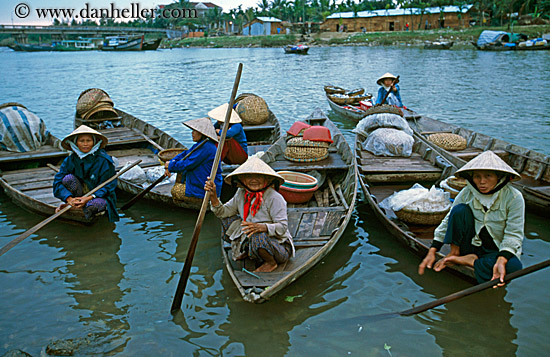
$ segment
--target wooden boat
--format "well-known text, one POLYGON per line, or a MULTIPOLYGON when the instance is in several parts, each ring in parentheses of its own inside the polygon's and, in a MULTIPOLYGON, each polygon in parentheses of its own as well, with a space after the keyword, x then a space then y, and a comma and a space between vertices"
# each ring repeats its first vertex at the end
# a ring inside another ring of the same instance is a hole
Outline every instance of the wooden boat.
POLYGON ((449 49, 453 46, 454 42, 455 41, 440 41, 442 42, 437 41, 431 42, 433 41, 426 41, 424 45, 424 49, 449 49))
POLYGON ((159 46, 162 40, 162 38, 157 38, 159 39, 145 41, 143 44, 142 50, 156 50, 159 46))
MULTIPOLYGON (((142 159, 141 167, 145 169, 161 165, 156 154, 163 149, 180 148, 186 149, 184 145, 163 131, 121 110, 115 109, 120 116, 95 119, 85 121, 75 116, 75 128, 82 124, 90 125, 108 138, 109 143, 106 149, 107 153, 119 160, 119 168, 138 159, 142 159), (114 126, 114 128, 101 128, 101 123, 109 122, 109 126, 114 126)), ((265 150, 280 137, 280 125, 275 115, 271 111, 267 123, 256 125, 243 125, 248 141, 248 147, 249 155, 265 150)), ((145 194, 143 198, 182 208, 200 210, 201 203, 182 201, 174 201, 171 194, 172 184, 156 185, 152 190, 145 194)), ((136 195, 143 191, 143 187, 123 178, 119 178, 117 188, 132 195, 136 195)), ((225 173, 230 172, 236 167, 228 166, 224 169, 225 173)))
MULTIPOLYGON (((47 216, 53 215, 57 207, 64 202, 54 196, 52 187, 55 171, 47 165, 59 165, 69 153, 61 148, 59 139, 50 134, 45 145, 34 151, 21 153, 17 152, 0 151, 0 168, 1 172, 0 183, 7 195, 19 206, 28 210, 47 216)), ((96 222, 97 217, 86 219, 81 209, 72 208, 61 216, 60 219, 89 224, 96 222)))
POLYGON ((286 54, 300 54, 304 55, 308 53, 309 47, 306 45, 288 45, 284 47, 284 50, 286 54))
MULTIPOLYGON (((399 241, 412 250, 422 259, 427 253, 433 239, 434 231, 438 224, 432 225, 422 225, 406 223, 398 218, 393 210, 381 208, 378 204, 396 192, 410 188, 414 183, 418 183, 428 188, 454 173, 457 168, 423 140, 416 135, 411 157, 396 157, 376 156, 363 149, 362 141, 366 138, 360 134, 356 134, 355 144, 356 162, 359 173, 359 181, 364 192, 364 196, 379 220, 399 241)), ((475 282, 473 269, 462 266, 454 266, 445 268, 470 281, 475 282)), ((438 254, 441 258, 448 253, 449 246, 445 245, 438 254)))
POLYGON ((91 39, 83 39, 79 40, 68 40, 56 41, 52 43, 53 51, 85 51, 96 50, 98 49, 95 44, 91 39))
POLYGON ((106 37, 104 42, 100 50, 107 51, 137 51, 142 50, 144 41, 144 36, 131 36, 110 36, 106 37))
POLYGON ((24 44, 15 42, 15 43, 8 46, 10 48, 14 50, 15 51, 32 52, 49 51, 53 51, 54 47, 50 44, 24 44))
POLYGON ((281 137, 266 151, 262 159, 277 171, 287 170, 301 172, 318 171, 324 178, 314 196, 307 204, 288 204, 288 215, 289 227, 296 249, 296 255, 288 262, 278 267, 274 272, 249 274, 256 268, 251 260, 233 261, 229 244, 222 239, 222 250, 226 268, 244 300, 249 302, 262 303, 307 272, 333 249, 345 230, 355 206, 356 198, 357 173, 353 153, 338 128, 328 119, 324 113, 317 109, 304 121, 311 125, 323 125, 330 129, 333 142, 329 149, 329 157, 318 162, 299 163, 286 160, 283 156, 286 145, 286 137, 281 137))
POLYGON ((363 110, 356 106, 348 105, 340 105, 336 103, 331 99, 330 95, 326 94, 327 100, 331 109, 336 113, 341 116, 348 119, 359 122, 363 118, 368 114, 363 110))
POLYGON ((441 155, 458 167, 462 167, 465 163, 483 151, 492 150, 504 160, 523 177, 520 181, 513 182, 514 186, 522 192, 528 209, 536 213, 546 216, 550 216, 550 156, 542 154, 532 150, 464 128, 449 124, 415 113, 409 112, 409 123, 412 129, 423 138, 427 138, 430 134, 439 133, 455 133, 466 139, 467 143, 466 149, 455 151, 448 151, 434 145, 441 155))

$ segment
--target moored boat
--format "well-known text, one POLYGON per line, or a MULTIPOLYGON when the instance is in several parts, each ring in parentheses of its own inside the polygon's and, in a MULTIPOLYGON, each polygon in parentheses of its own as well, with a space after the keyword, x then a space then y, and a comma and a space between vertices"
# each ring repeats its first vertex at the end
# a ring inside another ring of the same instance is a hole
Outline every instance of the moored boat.
MULTIPOLYGON (((445 214, 435 214, 418 215, 416 219, 398 218, 397 214, 389 207, 381 208, 380 203, 393 194, 410 188, 416 183, 428 188, 453 174, 457 168, 450 161, 445 159, 441 154, 415 134, 411 157, 377 156, 364 149, 363 141, 367 138, 362 133, 357 133, 355 140, 355 156, 359 177, 359 181, 364 192, 364 196, 379 220, 388 230, 392 235, 422 258, 426 255, 432 242, 435 229, 445 214)), ((462 266, 454 266, 446 268, 469 281, 475 282, 473 269, 462 266)), ((448 253, 448 244, 437 253, 440 258, 448 253)))
POLYGON ((357 173, 353 153, 342 134, 323 112, 318 109, 303 121, 309 125, 323 125, 330 130, 333 142, 330 146, 328 157, 319 161, 311 162, 296 162, 285 159, 283 154, 287 146, 287 137, 281 137, 269 148, 261 158, 275 170, 308 173, 317 173, 319 187, 315 192, 313 198, 305 203, 289 203, 287 207, 288 211, 288 226, 296 248, 296 255, 271 273, 248 273, 255 269, 254 262, 248 259, 237 261, 232 260, 230 245, 222 239, 221 244, 225 265, 232 279, 244 300, 249 302, 260 303, 270 298, 311 269, 333 249, 345 230, 355 206, 357 191, 357 173))
POLYGON ((424 116, 416 114, 411 116, 410 127, 427 141, 432 134, 444 133, 455 134, 463 138, 465 143, 464 147, 457 150, 450 151, 438 146, 434 146, 444 157, 460 168, 467 162, 482 152, 489 150, 493 151, 522 176, 521 180, 511 183, 522 192, 526 203, 527 209, 544 216, 550 216, 550 156, 480 133, 461 127, 443 122, 424 116))
POLYGON ((159 46, 162 40, 162 38, 157 38, 159 39, 144 41, 143 45, 142 50, 156 50, 159 46))
POLYGON ((326 94, 327 100, 331 109, 336 113, 341 116, 348 119, 355 121, 359 121, 368 114, 364 110, 357 106, 351 105, 342 105, 335 103, 329 94, 326 94))
POLYGON ((307 54, 309 49, 309 46, 305 45, 288 45, 284 47, 284 50, 286 54, 307 54))
POLYGON ((449 49, 453 46, 454 42, 455 41, 426 41, 424 45, 424 48, 427 49, 449 49))
POLYGON ((106 37, 104 42, 102 46, 101 45, 101 50, 106 51, 138 51, 142 50, 144 42, 144 35, 137 36, 129 35, 122 36, 110 36, 106 37))

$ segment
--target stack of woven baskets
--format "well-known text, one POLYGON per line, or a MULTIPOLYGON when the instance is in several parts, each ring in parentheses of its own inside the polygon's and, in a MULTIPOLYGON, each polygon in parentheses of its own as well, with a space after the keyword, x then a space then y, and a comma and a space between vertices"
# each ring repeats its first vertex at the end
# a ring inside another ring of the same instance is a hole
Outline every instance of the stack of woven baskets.
POLYGON ((114 109, 114 104, 112 100, 106 92, 98 88, 90 88, 81 93, 77 101, 76 108, 77 116, 83 119, 84 121, 97 118, 102 118, 117 117, 118 113, 114 109))
POLYGON ((244 123, 250 125, 257 125, 264 124, 269 118, 269 110, 267 105, 264 99, 254 94, 245 93, 238 96, 235 101, 237 104, 236 111, 239 116, 244 123))
POLYGON ((329 154, 328 149, 332 142, 330 131, 329 129, 323 126, 311 126, 302 122, 295 122, 287 132, 288 136, 287 137, 286 147, 284 152, 284 156, 287 160, 297 162, 313 162, 323 160, 327 158, 329 154))

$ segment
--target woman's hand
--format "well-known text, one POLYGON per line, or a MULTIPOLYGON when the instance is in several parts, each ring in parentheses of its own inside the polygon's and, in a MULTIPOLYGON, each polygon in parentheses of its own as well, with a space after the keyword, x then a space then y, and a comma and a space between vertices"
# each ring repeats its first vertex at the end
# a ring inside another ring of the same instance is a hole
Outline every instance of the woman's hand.
POLYGON ((216 129, 216 132, 219 136, 220 134, 220 129, 216 129))
POLYGON ((267 232, 267 225, 263 223, 253 223, 244 221, 241 223, 242 229, 242 231, 249 237, 253 234, 257 233, 266 232, 267 232))
POLYGON ((207 181, 205 183, 204 189, 205 191, 210 193, 209 197, 210 201, 213 206, 217 206, 221 203, 220 202, 217 197, 216 186, 214 182, 209 180, 210 178, 211 177, 207 177, 207 181))
POLYGON ((168 170, 169 162, 166 162, 164 166, 165 170, 165 175, 166 177, 170 177, 171 175, 170 171, 168 170))
POLYGON ((436 248, 430 248, 426 256, 423 260, 419 266, 418 271, 418 272, 421 276, 424 272, 426 268, 431 269, 436 259, 435 255, 436 251, 436 248))
POLYGON ((84 197, 78 197, 74 198, 70 197, 67 199, 67 203, 76 208, 83 208, 86 204, 88 202, 94 198, 90 196, 86 196, 84 197))
POLYGON ((506 265, 508 261, 505 257, 501 256, 499 256, 494 266, 493 267, 493 273, 492 280, 496 279, 500 279, 500 283, 494 286, 493 287, 493 288, 500 287, 505 285, 504 280, 504 278, 506 274, 506 265))

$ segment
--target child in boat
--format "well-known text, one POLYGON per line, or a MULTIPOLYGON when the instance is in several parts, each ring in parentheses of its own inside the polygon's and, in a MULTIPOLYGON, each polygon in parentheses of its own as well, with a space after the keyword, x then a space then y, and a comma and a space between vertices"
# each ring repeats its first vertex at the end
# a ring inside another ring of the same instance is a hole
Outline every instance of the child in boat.
POLYGON ((400 80, 392 74, 388 72, 386 73, 377 80, 377 84, 381 86, 378 91, 378 95, 374 105, 383 104, 387 104, 396 106, 402 108, 403 106, 400 94, 400 89, 398 84, 400 80), (384 103, 382 103, 388 91, 391 91, 384 103))
POLYGON ((54 176, 53 189, 54 196, 67 203, 60 206, 57 211, 69 204, 74 207, 82 209, 87 219, 103 211, 107 212, 108 218, 111 222, 120 220, 116 209, 116 199, 115 190, 118 183, 115 179, 90 196, 82 196, 116 174, 113 160, 104 150, 108 140, 105 136, 95 130, 90 128, 85 125, 81 125, 62 140, 62 147, 73 152, 62 162, 59 172, 54 176))
POLYGON ((478 283, 500 278, 502 286, 505 274, 522 269, 522 264, 519 259, 521 254, 524 234, 525 212, 525 204, 521 193, 511 185, 509 181, 518 180, 522 177, 491 151, 486 151, 473 159, 456 172, 455 176, 467 179, 467 186, 457 195, 450 211, 435 231, 431 248, 419 267, 419 274, 423 274, 425 269, 434 267, 434 271, 440 271, 449 265, 456 264, 473 267, 478 283), (434 265, 436 252, 446 243, 451 244, 451 250, 449 254, 434 265))
POLYGON ((214 193, 217 186, 207 181, 203 189, 211 192, 210 198, 211 208, 215 215, 222 219, 222 235, 231 241, 232 255, 234 260, 244 259, 248 257, 258 262, 259 266, 254 272, 270 272, 276 269, 278 265, 287 262, 294 253, 294 246, 288 227, 288 222, 286 201, 278 191, 280 184, 284 183, 284 179, 268 165, 256 156, 252 156, 243 164, 225 178, 226 183, 236 184, 239 188, 233 198, 223 205, 222 205, 214 193))
MULTIPOLYGON (((223 149, 221 156, 222 161, 227 164, 242 164, 248 159, 247 140, 244 129, 242 125, 242 121, 238 114, 232 108, 229 124, 223 149)), ((210 111, 207 115, 217 121, 214 125, 217 134, 220 135, 223 125, 228 106, 228 104, 226 103, 210 111)))
MULTIPOLYGON (((191 203, 197 203, 204 198, 204 182, 210 174, 215 158, 217 149, 216 144, 219 141, 214 128, 209 118, 204 117, 198 119, 190 120, 182 123, 192 130, 192 139, 195 143, 190 149, 182 152, 165 164, 166 174, 169 178, 171 172, 178 173, 175 183, 171 191, 173 199, 177 201, 183 201, 191 203), (193 151, 189 157, 184 160, 184 156, 193 151), (200 144, 203 140, 207 140, 204 144, 200 144)), ((218 197, 221 193, 222 178, 220 165, 218 165, 215 181, 218 186, 217 195, 218 197)))

